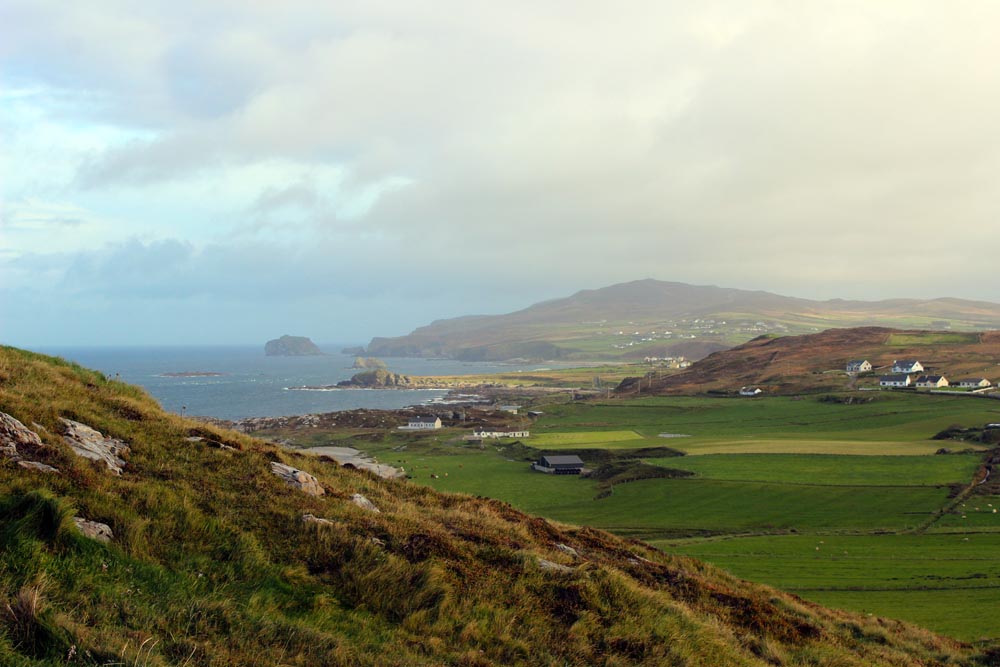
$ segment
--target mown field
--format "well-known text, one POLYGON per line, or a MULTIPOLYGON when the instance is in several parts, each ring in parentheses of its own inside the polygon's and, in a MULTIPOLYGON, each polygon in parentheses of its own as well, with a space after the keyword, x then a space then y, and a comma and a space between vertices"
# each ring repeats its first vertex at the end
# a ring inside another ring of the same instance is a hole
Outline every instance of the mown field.
POLYGON ((974 443, 934 440, 933 435, 954 424, 977 426, 1000 419, 1000 402, 958 397, 881 394, 873 402, 850 405, 811 398, 728 399, 665 397, 548 406, 523 444, 489 442, 479 448, 460 441, 459 433, 446 430, 408 441, 401 452, 399 435, 364 447, 385 462, 405 466, 415 482, 442 490, 494 497, 558 521, 595 526, 648 541, 668 551, 698 557, 748 579, 774 585, 820 603, 913 621, 964 640, 1000 639, 1000 620, 991 611, 1000 601, 1000 511, 1000 497, 969 495, 969 485, 981 464, 985 447, 974 443), (637 449, 668 446, 688 456, 653 455, 641 460, 647 473, 652 466, 694 473, 692 477, 647 479, 609 486, 592 479, 543 475, 530 470, 528 460, 542 451, 579 453, 594 469, 607 460, 637 463, 637 449), (662 438, 661 433, 690 436, 662 438), (943 447, 952 453, 934 454, 943 447))

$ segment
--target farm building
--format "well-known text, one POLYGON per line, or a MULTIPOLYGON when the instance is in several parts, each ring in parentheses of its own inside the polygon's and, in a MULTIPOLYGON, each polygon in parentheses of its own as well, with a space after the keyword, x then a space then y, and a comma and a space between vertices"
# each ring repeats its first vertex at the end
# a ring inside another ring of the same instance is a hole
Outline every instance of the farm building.
POLYGON ((419 416, 410 418, 406 427, 401 427, 409 430, 440 429, 442 425, 440 418, 433 416, 419 416))
POLYGON ((916 360, 897 360, 893 362, 892 373, 895 374, 908 374, 922 372, 925 370, 921 363, 916 360))
POLYGON ((851 373, 860 373, 869 372, 873 369, 871 363, 867 360, 851 360, 846 365, 846 372, 851 373))
POLYGON ((958 381, 958 386, 962 388, 986 388, 992 386, 991 381, 985 378, 966 378, 958 381))
POLYGON ((539 460, 531 465, 534 470, 550 474, 580 474, 585 463, 576 455, 543 455, 539 460))
POLYGON ((751 397, 756 396, 763 393, 761 389, 757 387, 742 387, 740 390, 740 396, 751 397))
POLYGON ((908 387, 911 383, 911 379, 909 375, 905 374, 895 374, 882 376, 881 375, 879 383, 881 387, 908 387))
POLYGON ((916 380, 915 385, 920 388, 940 388, 949 386, 949 381, 944 376, 936 375, 925 375, 920 377, 916 380))

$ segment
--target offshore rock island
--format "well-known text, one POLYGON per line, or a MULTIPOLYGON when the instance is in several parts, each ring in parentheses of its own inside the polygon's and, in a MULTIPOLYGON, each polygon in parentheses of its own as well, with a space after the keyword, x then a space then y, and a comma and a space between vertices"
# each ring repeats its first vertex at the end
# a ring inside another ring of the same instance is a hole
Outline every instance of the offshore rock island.
POLYGON ((286 334, 277 339, 269 340, 265 345, 265 356, 320 356, 324 354, 320 348, 307 337, 297 336, 292 336, 286 334))

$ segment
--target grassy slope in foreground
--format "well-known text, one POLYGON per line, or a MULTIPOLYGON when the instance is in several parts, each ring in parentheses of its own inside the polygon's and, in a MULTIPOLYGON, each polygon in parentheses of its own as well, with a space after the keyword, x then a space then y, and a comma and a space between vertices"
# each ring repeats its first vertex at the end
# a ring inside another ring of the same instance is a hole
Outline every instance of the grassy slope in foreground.
POLYGON ((295 458, 264 443, 229 432, 211 430, 163 412, 139 390, 70 364, 4 347, 0 351, 0 408, 41 432, 44 446, 25 453, 59 468, 62 474, 45 475, 0 463, 0 661, 5 665, 81 664, 204 665, 283 664, 363 665, 418 664, 492 665, 639 664, 718 665, 914 665, 975 664, 969 648, 908 625, 827 610, 773 590, 743 582, 690 559, 676 558, 595 530, 561 527, 527 516, 502 503, 441 494, 408 483, 385 481, 309 458, 295 458), (125 474, 115 478, 94 463, 73 457, 58 437, 60 415, 73 418, 131 443, 132 453, 125 474), (277 459, 314 473, 328 490, 324 497, 305 496, 268 472, 277 459), (80 536, 69 519, 74 513, 112 525, 116 538, 107 546, 80 536), (383 509, 377 515, 348 502, 352 493, 362 493, 383 509), (184 439, 194 432, 236 448, 231 451, 184 439), (566 565, 568 572, 542 569, 539 557, 566 565), (329 526, 303 523, 304 512, 331 520, 329 526), (555 545, 574 547, 582 557, 574 559, 555 545))

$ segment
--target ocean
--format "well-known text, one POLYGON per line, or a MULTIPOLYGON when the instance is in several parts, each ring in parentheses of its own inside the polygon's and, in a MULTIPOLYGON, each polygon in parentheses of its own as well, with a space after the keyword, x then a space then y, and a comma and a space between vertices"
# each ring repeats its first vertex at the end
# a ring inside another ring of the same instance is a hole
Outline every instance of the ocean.
MULTIPOLYGON (((339 353, 347 345, 320 345, 326 355, 306 357, 266 357, 261 346, 173 347, 40 348, 35 351, 64 358, 144 388, 167 410, 177 413, 234 420, 247 417, 292 415, 338 411, 360 408, 395 409, 440 400, 447 392, 443 390, 353 389, 322 391, 291 390, 292 387, 333 385, 352 376, 354 356, 339 353), (167 373, 216 373, 220 375, 194 377, 169 377, 167 373)), ((463 375, 538 369, 540 364, 509 364, 414 358, 385 358, 389 370, 408 375, 463 375)), ((557 366, 546 362, 545 368, 557 366)))

